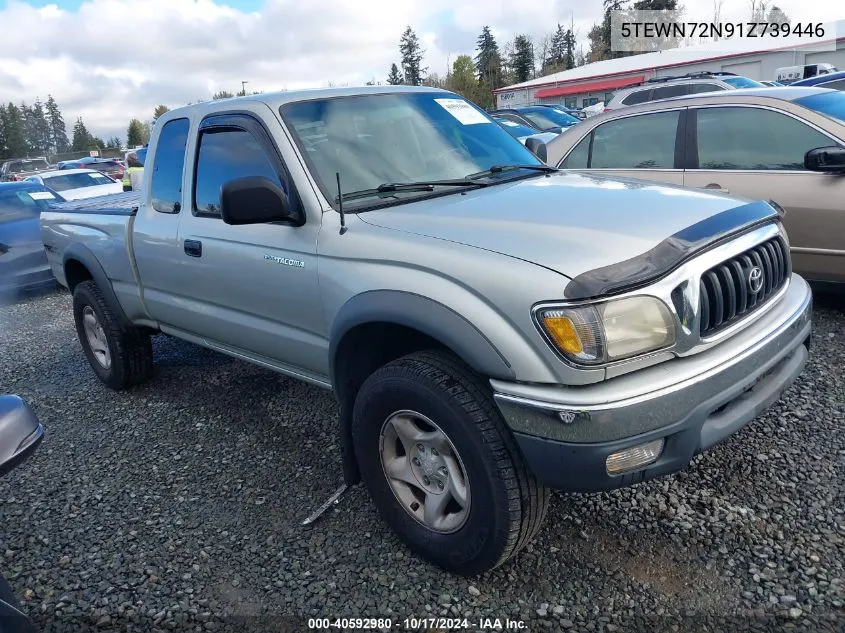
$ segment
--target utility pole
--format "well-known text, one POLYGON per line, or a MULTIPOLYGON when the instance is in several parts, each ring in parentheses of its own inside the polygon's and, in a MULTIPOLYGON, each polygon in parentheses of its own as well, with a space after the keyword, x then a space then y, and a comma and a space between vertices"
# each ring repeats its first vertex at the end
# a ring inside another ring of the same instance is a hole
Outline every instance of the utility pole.
POLYGON ((246 84, 250 82, 248 81, 242 81, 242 87, 241 96, 246 96, 245 87, 246 84))

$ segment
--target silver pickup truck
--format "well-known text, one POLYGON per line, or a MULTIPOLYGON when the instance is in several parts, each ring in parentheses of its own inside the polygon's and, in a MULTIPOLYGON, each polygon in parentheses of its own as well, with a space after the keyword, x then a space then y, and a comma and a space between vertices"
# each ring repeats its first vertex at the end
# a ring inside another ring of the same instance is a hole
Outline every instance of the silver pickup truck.
POLYGON ((376 87, 265 94, 176 108, 158 119, 151 139, 143 191, 60 205, 42 215, 42 239, 57 280, 72 291, 78 339, 95 373, 109 387, 121 390, 146 380, 153 372, 152 334, 169 334, 332 390, 338 400, 345 478, 350 485, 362 479, 383 518, 417 554, 450 570, 471 576, 501 564, 532 540, 544 519, 551 489, 585 493, 627 486, 676 471, 759 415, 796 379, 806 362, 811 329, 811 292, 803 279, 793 273, 780 209, 772 204, 641 182, 559 172, 547 165, 477 108, 449 91, 410 87, 376 87))

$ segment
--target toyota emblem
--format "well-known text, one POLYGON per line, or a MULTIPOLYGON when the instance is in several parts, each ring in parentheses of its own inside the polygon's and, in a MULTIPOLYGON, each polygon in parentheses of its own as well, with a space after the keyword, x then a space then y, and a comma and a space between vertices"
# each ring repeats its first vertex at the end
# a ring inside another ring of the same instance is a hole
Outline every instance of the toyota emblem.
POLYGON ((752 294, 757 294, 762 289, 764 281, 763 280, 763 273, 760 267, 755 266, 751 268, 748 277, 749 288, 752 294))

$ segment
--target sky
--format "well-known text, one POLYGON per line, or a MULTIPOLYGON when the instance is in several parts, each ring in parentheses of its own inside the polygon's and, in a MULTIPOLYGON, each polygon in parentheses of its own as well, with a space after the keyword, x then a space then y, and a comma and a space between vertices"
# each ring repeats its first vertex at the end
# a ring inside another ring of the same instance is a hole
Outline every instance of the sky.
MULTIPOLYGON (((586 52, 586 33, 601 14, 602 0, 319 0, 0 0, 0 102, 30 103, 51 94, 61 106, 69 132, 80 115, 91 132, 104 138, 125 137, 129 119, 149 120, 157 103, 175 107, 209 97, 218 90, 240 91, 242 81, 248 81, 247 90, 267 91, 384 81, 393 62, 399 63, 398 40, 408 24, 418 33, 425 50, 424 66, 444 77, 448 65, 460 54, 474 55, 475 40, 484 25, 489 25, 500 44, 523 32, 537 39, 572 20, 586 52)), ((794 22, 845 18, 844 0, 777 0, 794 22)), ((722 0, 721 21, 748 18, 750 0, 722 0)), ((714 0, 682 0, 689 18, 712 18, 714 0)))

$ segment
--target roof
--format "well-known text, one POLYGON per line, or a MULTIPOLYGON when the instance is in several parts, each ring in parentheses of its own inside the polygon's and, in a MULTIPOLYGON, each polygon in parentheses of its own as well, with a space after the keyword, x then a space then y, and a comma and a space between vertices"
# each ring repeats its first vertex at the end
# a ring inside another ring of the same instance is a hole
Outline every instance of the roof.
POLYGON ((638 75, 613 79, 609 79, 586 83, 580 83, 557 87, 540 89, 535 95, 538 98, 556 97, 583 92, 597 92, 616 89, 642 82, 646 79, 646 75, 638 75))
POLYGON ((218 110, 218 105, 222 103, 231 104, 250 102, 263 103, 275 109, 280 106, 289 103, 318 99, 375 94, 416 93, 434 92, 449 95, 454 93, 438 88, 422 86, 389 85, 385 86, 366 86, 310 89, 291 91, 281 91, 264 93, 203 102, 180 107, 169 111, 160 117, 161 120, 174 118, 172 113, 182 113, 181 116, 185 116, 184 111, 218 110))
MULTIPOLYGON (((596 115, 587 121, 598 123, 607 119, 613 119, 621 115, 632 114, 681 106, 686 102, 705 103, 709 102, 722 103, 730 103, 734 100, 738 103, 755 103, 748 98, 768 100, 794 101, 803 97, 808 97, 813 95, 839 92, 834 90, 818 87, 765 87, 761 88, 738 89, 694 94, 662 99, 611 110, 596 115)), ((573 129, 580 129, 573 125, 573 129)))
POLYGON ((805 79, 800 80, 792 83, 791 86, 813 86, 819 84, 845 79, 845 70, 833 73, 819 75, 805 79))
MULTIPOLYGON (((819 41, 808 44, 805 38, 792 36, 785 38, 746 38, 742 40, 724 40, 693 46, 630 56, 596 62, 532 80, 494 90, 494 93, 541 86, 553 86, 559 83, 572 82, 670 67, 721 59, 745 56, 757 53, 818 47, 819 41)), ((845 34, 845 19, 824 24, 827 33, 845 34)), ((824 42, 845 41, 845 35, 831 38, 824 42)))
POLYGON ((747 88, 679 96, 651 102, 654 103, 665 101, 677 101, 687 99, 702 99, 724 97, 728 98, 749 96, 756 97, 774 98, 787 101, 793 101, 800 98, 822 93, 836 92, 836 91, 820 87, 795 87, 791 86, 776 87, 747 88))

